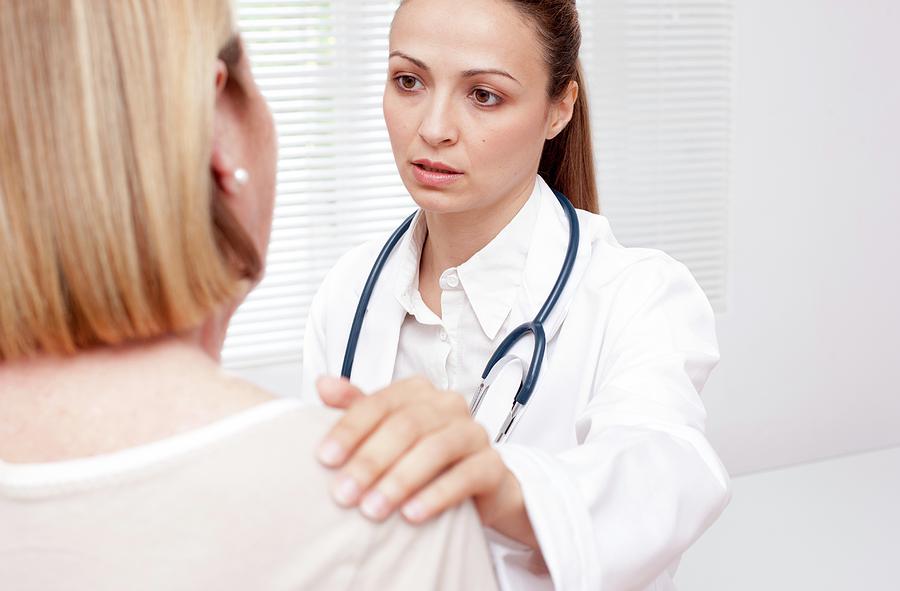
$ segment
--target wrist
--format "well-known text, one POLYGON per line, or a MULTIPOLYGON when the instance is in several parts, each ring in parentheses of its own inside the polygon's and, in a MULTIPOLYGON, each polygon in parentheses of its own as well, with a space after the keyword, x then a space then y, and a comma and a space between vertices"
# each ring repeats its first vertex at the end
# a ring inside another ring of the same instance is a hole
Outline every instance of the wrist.
POLYGON ((527 511, 521 486, 515 475, 504 465, 504 473, 496 490, 490 495, 475 499, 482 523, 486 527, 493 529, 506 537, 524 544, 534 549, 538 549, 538 544, 527 511))

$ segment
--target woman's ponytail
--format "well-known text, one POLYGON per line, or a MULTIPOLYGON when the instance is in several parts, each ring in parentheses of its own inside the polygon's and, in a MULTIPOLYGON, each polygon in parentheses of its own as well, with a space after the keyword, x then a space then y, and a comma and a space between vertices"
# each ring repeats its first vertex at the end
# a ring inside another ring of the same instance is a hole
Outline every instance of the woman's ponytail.
POLYGON ((578 63, 574 80, 578 84, 579 93, 570 122, 556 137, 546 142, 541 157, 539 173, 552 187, 566 195, 576 208, 599 214, 599 208, 590 125, 589 110, 581 68, 578 63))
POLYGON ((541 157, 539 173, 553 188, 565 194, 576 208, 598 213, 599 209, 586 86, 579 59, 581 36, 578 14, 574 0, 509 0, 534 22, 539 39, 542 43, 550 77, 548 92, 551 101, 560 99, 574 80, 578 87, 578 96, 571 121, 556 137, 546 142, 541 157))

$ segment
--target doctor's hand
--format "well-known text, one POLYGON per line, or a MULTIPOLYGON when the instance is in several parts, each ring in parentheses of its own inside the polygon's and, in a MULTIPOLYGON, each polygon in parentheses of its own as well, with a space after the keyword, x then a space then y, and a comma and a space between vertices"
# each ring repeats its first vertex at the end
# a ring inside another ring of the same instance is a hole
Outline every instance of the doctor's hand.
POLYGON ((421 523, 472 497, 483 524, 533 548, 537 546, 518 481, 492 446, 486 430, 472 418, 464 398, 456 393, 440 390, 423 378, 403 379, 368 397, 344 379, 324 377, 316 382, 321 399, 329 406, 346 410, 319 447, 318 458, 324 465, 340 469, 331 494, 344 507, 358 506, 369 519, 381 521, 398 509, 411 523, 421 523))

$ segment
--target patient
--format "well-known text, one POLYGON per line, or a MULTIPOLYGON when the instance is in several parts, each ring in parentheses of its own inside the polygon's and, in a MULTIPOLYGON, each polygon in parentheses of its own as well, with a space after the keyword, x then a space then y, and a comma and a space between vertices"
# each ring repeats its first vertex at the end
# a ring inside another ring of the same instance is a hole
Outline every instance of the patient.
POLYGON ((315 463, 313 449, 334 418, 326 411, 279 399, 222 372, 217 363, 228 317, 262 272, 274 201, 275 139, 271 116, 253 80, 226 0, 4 0, 0 16, 0 587, 7 589, 493 589, 495 585, 479 521, 468 504, 419 529, 397 520, 377 525, 334 506, 328 494, 329 473, 315 463))

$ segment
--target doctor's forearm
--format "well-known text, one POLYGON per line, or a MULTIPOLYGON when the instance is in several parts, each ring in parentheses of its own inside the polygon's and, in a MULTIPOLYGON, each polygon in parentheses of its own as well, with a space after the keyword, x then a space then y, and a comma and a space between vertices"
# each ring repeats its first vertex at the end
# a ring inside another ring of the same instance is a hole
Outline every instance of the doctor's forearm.
POLYGON ((533 549, 538 550, 539 546, 527 511, 521 487, 517 479, 508 469, 503 482, 494 495, 487 498, 476 498, 475 501, 484 525, 513 540, 526 545, 533 549))

